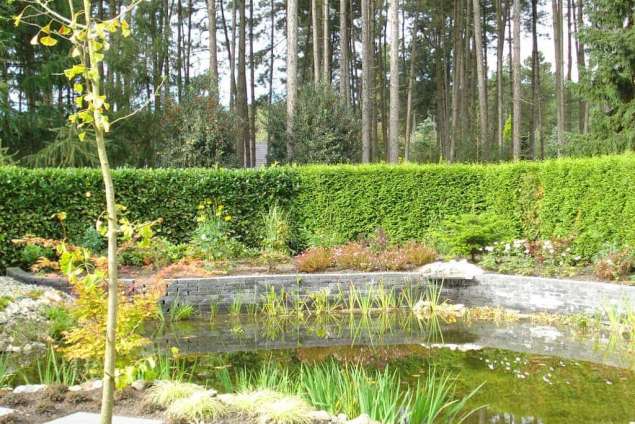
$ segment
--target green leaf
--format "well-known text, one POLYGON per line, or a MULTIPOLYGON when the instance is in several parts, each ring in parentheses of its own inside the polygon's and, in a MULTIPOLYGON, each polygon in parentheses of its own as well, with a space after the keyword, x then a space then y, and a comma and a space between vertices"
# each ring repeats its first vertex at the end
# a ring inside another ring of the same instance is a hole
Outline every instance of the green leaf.
POLYGON ((41 38, 40 38, 39 42, 43 45, 49 47, 55 46, 58 42, 57 40, 50 36, 45 36, 41 38))

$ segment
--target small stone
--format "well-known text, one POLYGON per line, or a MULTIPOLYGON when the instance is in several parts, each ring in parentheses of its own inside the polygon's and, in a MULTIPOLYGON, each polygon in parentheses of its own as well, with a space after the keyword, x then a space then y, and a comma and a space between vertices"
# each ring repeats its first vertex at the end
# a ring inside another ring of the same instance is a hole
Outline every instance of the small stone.
POLYGON ((100 389, 102 388, 103 384, 102 380, 94 380, 82 384, 81 386, 81 390, 86 391, 90 391, 100 389))
POLYGON ((67 389, 71 392, 77 392, 82 390, 82 386, 80 385, 74 385, 72 386, 71 386, 67 389))
POLYGON ((328 422, 332 421, 333 417, 327 412, 323 410, 320 410, 316 411, 311 411, 308 415, 308 417, 312 420, 310 421, 319 422, 328 422))
POLYGON ((362 414, 356 418, 352 420, 347 421, 347 424, 381 424, 376 421, 372 420, 367 414, 362 414))
POLYGON ((142 391, 145 389, 146 385, 145 381, 143 380, 135 380, 131 385, 132 388, 138 391, 142 391))
POLYGON ((17 394, 26 393, 35 393, 44 390, 47 386, 43 384, 34 384, 32 385, 21 385, 16 387, 13 391, 13 393, 17 394))

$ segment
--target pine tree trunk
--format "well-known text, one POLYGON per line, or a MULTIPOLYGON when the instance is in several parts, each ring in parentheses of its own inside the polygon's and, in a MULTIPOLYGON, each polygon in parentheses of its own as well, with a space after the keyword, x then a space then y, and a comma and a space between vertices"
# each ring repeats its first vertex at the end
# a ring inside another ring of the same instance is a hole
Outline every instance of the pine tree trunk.
POLYGON ((349 59, 348 48, 349 44, 347 11, 348 5, 348 0, 340 0, 340 8, 339 12, 340 16, 340 83, 339 87, 340 89, 340 96, 348 106, 350 103, 350 80, 349 59))
MULTIPOLYGON (((232 20, 231 35, 232 33, 231 52, 232 61, 230 64, 230 75, 232 80, 236 81, 236 69, 237 63, 236 46, 237 40, 236 36, 237 26, 237 0, 233 0, 232 3, 232 20)), ((234 111, 238 101, 237 97, 239 91, 238 82, 233 87, 233 93, 230 86, 230 108, 234 111)))
POLYGON ((488 138, 487 99, 487 72, 485 68, 482 30, 481 27, 480 4, 479 0, 473 0, 474 29, 474 33, 477 68, 478 88, 479 102, 479 120, 480 138, 479 143, 483 155, 483 159, 487 160, 489 156, 488 138))
POLYGON ((372 59, 370 25, 371 25, 370 6, 370 0, 361 0, 362 18, 362 91, 361 95, 362 111, 362 163, 370 163, 371 139, 371 119, 372 113, 371 106, 372 92, 371 69, 373 58, 372 59))
MULTIPOLYGON (((413 119, 412 102, 414 88, 415 76, 416 43, 416 31, 414 26, 411 42, 411 46, 410 63, 408 80, 406 111, 406 117, 405 140, 404 157, 406 162, 410 160, 410 142, 412 131, 412 121, 413 119)), ((438 98, 437 97, 437 108, 442 99, 438 98)), ((442 75, 436 75, 436 78, 440 78, 442 75)))
POLYGON ((319 35, 318 4, 318 0, 311 0, 312 31, 313 63, 313 68, 314 82, 316 83, 320 81, 321 70, 320 67, 320 41, 319 35))
POLYGON ((520 46, 521 42, 520 37, 521 13, 520 0, 513 0, 513 48, 512 65, 513 71, 512 75, 513 79, 513 119, 512 150, 514 160, 520 160, 521 156, 521 81, 520 46))
POLYGON ((399 27, 398 0, 389 0, 389 14, 388 19, 390 35, 390 81, 389 130, 388 163, 398 163, 399 159, 399 111, 400 107, 399 90, 399 50, 400 52, 399 27))
POLYGON ((506 12, 503 8, 502 0, 497 0, 496 3, 497 40, 496 60, 496 99, 497 121, 497 129, 496 134, 498 150, 498 159, 501 160, 503 155, 503 136, 504 122, 505 120, 503 112, 503 83, 502 79, 503 75, 503 62, 505 35, 505 21, 506 12))
POLYGON ((221 19, 223 24, 223 28, 225 39, 225 44, 230 65, 230 110, 233 110, 233 104, 234 94, 236 91, 236 83, 233 66, 234 58, 230 42, 229 34, 227 26, 227 22, 225 16, 223 2, 225 0, 220 0, 221 19))
MULTIPOLYGON (((275 60, 275 0, 270 0, 270 50, 268 84, 269 84, 268 101, 269 109, 271 109, 273 98, 273 80, 275 60)), ((268 118, 267 139, 267 146, 271 146, 271 138, 272 134, 271 127, 271 114, 267 114, 268 118)))
POLYGON ((255 142, 256 144, 256 120, 257 110, 255 98, 255 72, 254 49, 254 0, 250 0, 249 5, 250 16, 249 21, 249 44, 250 90, 250 138, 249 142, 250 148, 250 163, 247 165, 254 168, 256 164, 255 150, 256 150, 255 142))
POLYGON ((250 155, 251 151, 250 146, 250 121, 248 109, 247 87, 246 76, 246 9, 245 0, 237 0, 240 25, 239 28, 238 54, 238 91, 237 96, 238 108, 241 120, 240 128, 242 133, 237 144, 237 154, 239 159, 239 163, 243 166, 249 166, 251 160, 250 155))
POLYGON ((556 67, 555 72, 557 129, 557 155, 560 156, 564 143, 564 135, 565 125, 564 120, 565 114, 563 78, 563 54, 562 31, 562 0, 552 0, 555 56, 556 67))
POLYGON ((567 63, 566 80, 565 89, 566 119, 565 126, 569 132, 572 121, 571 116, 572 110, 570 106, 571 104, 571 92, 570 87, 572 79, 572 8, 572 0, 567 0, 567 63))
POLYGON ((322 80, 326 83, 324 84, 330 85, 331 78, 330 71, 330 41, 329 18, 330 11, 329 8, 329 4, 328 0, 322 0, 323 12, 322 20, 323 28, 323 34, 322 32, 323 40, 323 58, 322 63, 323 67, 322 76, 322 80))
POLYGON ((294 156, 294 122, 297 99, 297 59, 298 55, 297 50, 298 20, 298 5, 297 0, 287 0, 287 119, 286 132, 287 138, 286 142, 287 152, 287 161, 292 163, 294 156))
POLYGON ((207 0, 207 7, 209 26, 209 35, 208 40, 210 75, 210 95, 218 102, 218 64, 217 51, 216 28, 216 0, 207 0))
POLYGON ((460 103, 461 72, 463 56, 463 37, 462 33, 463 29, 463 4, 462 0, 455 0, 454 5, 454 23, 453 36, 454 40, 453 51, 452 86, 452 132, 447 155, 448 162, 452 163, 455 158, 455 152, 457 143, 460 136, 460 119, 459 115, 461 110, 460 103))
POLYGON ((532 14, 531 22, 532 38, 532 80, 531 84, 532 88, 532 102, 530 120, 530 150, 529 154, 531 159, 535 159, 536 139, 539 107, 538 102, 540 101, 539 90, 539 65, 538 36, 537 32, 538 12, 538 0, 531 0, 532 14))
MULTIPOLYGON (((584 24, 583 21, 583 9, 582 0, 577 0, 577 4, 574 8, 575 15, 574 24, 574 31, 576 35, 576 52, 578 76, 578 81, 581 81, 584 77, 586 70, 584 46, 584 41, 580 38, 580 33, 583 29, 584 24)), ((579 101, 579 131, 584 134, 588 132, 588 105, 585 100, 581 97, 579 101)))

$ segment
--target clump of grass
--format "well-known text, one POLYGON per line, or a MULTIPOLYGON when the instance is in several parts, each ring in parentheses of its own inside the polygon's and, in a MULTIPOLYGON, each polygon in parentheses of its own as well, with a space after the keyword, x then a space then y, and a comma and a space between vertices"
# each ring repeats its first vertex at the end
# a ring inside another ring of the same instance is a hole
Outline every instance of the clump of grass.
POLYGON ((437 373, 435 369, 430 369, 424 381, 419 381, 410 403, 408 422, 424 424, 432 424, 440 422, 457 423, 462 423, 477 410, 482 408, 476 408, 470 411, 466 411, 466 404, 480 389, 482 385, 478 387, 466 396, 462 398, 456 398, 455 393, 455 378, 450 374, 446 372, 437 373))
POLYGON ((49 322, 49 335, 55 340, 61 340, 65 332, 69 330, 75 323, 75 321, 68 309, 62 306, 50 306, 46 311, 46 316, 49 322))
POLYGON ((152 404, 164 408, 168 407, 178 400, 190 397, 195 393, 204 391, 203 387, 195 384, 169 381, 158 381, 147 391, 146 398, 152 404))
POLYGON ((310 412, 314 411, 307 402, 300 398, 295 396, 285 396, 271 402, 265 403, 262 406, 260 412, 264 422, 268 422, 274 424, 307 424, 311 423, 310 412))
POLYGON ((9 371, 8 358, 7 354, 0 354, 0 388, 6 387, 12 379, 14 375, 13 373, 9 371))
POLYGON ((253 416, 259 413, 261 407, 266 404, 270 404, 284 397, 284 395, 274 391, 266 389, 260 390, 244 391, 228 396, 223 399, 225 401, 232 411, 239 414, 253 416))
POLYGON ((206 391, 198 391, 193 393, 189 396, 178 399, 169 405, 166 412, 166 416, 173 422, 193 423, 211 422, 220 418, 228 413, 228 407, 212 394, 206 391))
POLYGON ((175 302, 172 306, 169 312, 170 321, 175 322, 187 320, 191 318, 194 313, 194 308, 192 305, 175 302))
POLYGON ((37 358, 36 365, 38 376, 38 380, 40 384, 60 384, 68 386, 76 384, 80 379, 80 369, 76 362, 65 360, 63 356, 57 355, 53 347, 50 346, 44 358, 37 358))

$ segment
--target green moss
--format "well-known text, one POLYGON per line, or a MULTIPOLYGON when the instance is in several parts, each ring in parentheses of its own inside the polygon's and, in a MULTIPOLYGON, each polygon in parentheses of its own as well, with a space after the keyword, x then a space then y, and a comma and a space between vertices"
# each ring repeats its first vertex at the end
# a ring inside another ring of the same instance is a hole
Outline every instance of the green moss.
POLYGON ((13 301, 13 298, 5 295, 6 296, 0 296, 0 312, 5 310, 8 305, 13 301))

